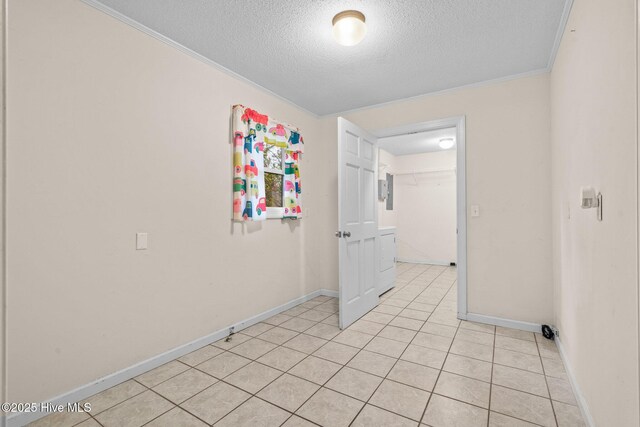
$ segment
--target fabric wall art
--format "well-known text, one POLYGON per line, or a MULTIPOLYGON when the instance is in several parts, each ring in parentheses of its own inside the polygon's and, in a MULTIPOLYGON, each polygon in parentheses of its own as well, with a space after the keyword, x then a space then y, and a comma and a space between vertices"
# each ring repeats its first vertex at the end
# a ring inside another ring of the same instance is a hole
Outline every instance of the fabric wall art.
POLYGON ((233 220, 238 221, 260 221, 267 218, 267 198, 265 194, 265 151, 278 147, 283 149, 278 151, 282 159, 282 177, 274 176, 282 180, 278 187, 283 193, 270 198, 271 208, 282 214, 277 217, 297 219, 302 217, 302 205, 300 171, 300 159, 303 152, 304 142, 298 129, 282 123, 252 109, 237 104, 233 109, 233 220))

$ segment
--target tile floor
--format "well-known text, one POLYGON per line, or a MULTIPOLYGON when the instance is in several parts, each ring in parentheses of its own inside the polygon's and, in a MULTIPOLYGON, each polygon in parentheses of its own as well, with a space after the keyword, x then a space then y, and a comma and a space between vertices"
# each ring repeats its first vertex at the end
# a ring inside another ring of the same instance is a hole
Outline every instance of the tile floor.
POLYGON ((570 427, 584 425, 555 344, 534 333, 456 320, 456 272, 454 268, 398 263, 396 287, 382 297, 377 307, 344 331, 338 328, 338 304, 335 298, 318 297, 248 328, 233 336, 230 342, 221 340, 87 399, 93 405, 91 414, 55 414, 37 421, 33 426, 207 426, 370 426, 493 427, 547 426, 570 427))

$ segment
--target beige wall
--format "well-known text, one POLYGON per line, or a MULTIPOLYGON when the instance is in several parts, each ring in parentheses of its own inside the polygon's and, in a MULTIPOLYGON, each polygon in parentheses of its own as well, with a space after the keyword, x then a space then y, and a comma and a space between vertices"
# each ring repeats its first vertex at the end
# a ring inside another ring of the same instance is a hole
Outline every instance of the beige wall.
POLYGON ((338 168, 337 155, 337 122, 335 118, 326 117, 318 120, 318 124, 320 128, 316 143, 312 147, 305 135, 305 168, 303 172, 303 199, 305 210, 305 216, 301 222, 305 224, 304 245, 305 262, 303 272, 306 282, 323 289, 338 290, 338 239, 333 235, 338 228, 338 201, 337 192, 338 184, 337 172, 338 168))
POLYGON ((569 362, 596 426, 639 426, 638 366, 637 187, 637 134, 636 2, 632 0, 619 1, 612 4, 596 0, 576 0, 551 75, 553 190, 553 211, 555 312, 561 340, 569 362), (595 210, 580 210, 579 190, 581 186, 592 186, 603 193, 604 220, 598 223, 595 210))
POLYGON ((423 97, 347 114, 346 118, 366 129, 373 130, 461 115, 466 115, 467 173, 467 205, 480 204, 481 217, 468 219, 468 307, 470 312, 528 322, 547 323, 553 319, 550 214, 549 79, 546 74, 474 88, 461 89, 438 95, 423 97))
POLYGON ((336 164, 322 164, 324 144, 335 144, 335 139, 325 140, 319 119, 180 52, 76 0, 10 0, 10 17, 8 63, 8 212, 9 354, 8 401, 27 402, 50 398, 325 286, 336 286, 337 269, 331 244, 305 251, 306 232, 312 226, 324 233, 334 220, 335 183, 323 172, 336 164), (301 127, 307 144, 302 169, 305 202, 312 211, 308 218, 294 223, 273 220, 249 226, 231 224, 231 185, 230 108, 239 102, 301 127), (149 232, 149 251, 134 251, 135 232, 149 232), (304 270, 308 258, 330 260, 304 270))

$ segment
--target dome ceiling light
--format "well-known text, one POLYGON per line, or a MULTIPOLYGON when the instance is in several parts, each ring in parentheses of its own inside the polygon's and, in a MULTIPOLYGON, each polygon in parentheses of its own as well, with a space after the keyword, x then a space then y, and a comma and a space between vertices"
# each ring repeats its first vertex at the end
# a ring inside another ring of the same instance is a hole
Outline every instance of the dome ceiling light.
POLYGON ((452 138, 443 138, 439 140, 439 146, 444 150, 446 150, 452 148, 455 143, 454 139, 452 138))
POLYGON ((333 36, 338 43, 344 46, 352 46, 356 45, 362 41, 366 34, 365 14, 355 10, 346 10, 335 15, 332 21, 333 27, 333 36))

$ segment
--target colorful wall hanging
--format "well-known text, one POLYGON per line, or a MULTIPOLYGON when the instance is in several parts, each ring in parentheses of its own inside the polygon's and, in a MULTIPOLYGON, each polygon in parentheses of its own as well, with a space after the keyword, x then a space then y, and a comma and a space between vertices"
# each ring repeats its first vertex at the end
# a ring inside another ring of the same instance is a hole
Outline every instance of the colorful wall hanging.
POLYGON ((265 194, 264 161, 264 155, 265 145, 272 145, 283 148, 284 153, 283 202, 283 218, 302 218, 302 199, 300 173, 300 157, 303 153, 304 141, 297 128, 281 123, 242 105, 235 105, 233 109, 233 219, 237 221, 260 221, 267 218, 267 210, 265 194))

